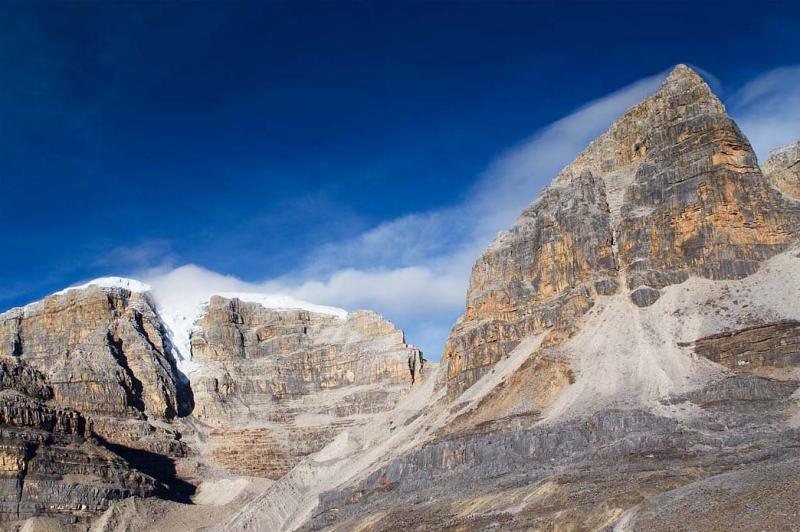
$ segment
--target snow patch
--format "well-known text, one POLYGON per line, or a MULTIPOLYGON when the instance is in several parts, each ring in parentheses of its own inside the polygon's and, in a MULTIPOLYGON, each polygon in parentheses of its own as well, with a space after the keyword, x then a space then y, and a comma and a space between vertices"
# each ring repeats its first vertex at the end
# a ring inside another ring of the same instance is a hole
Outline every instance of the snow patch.
POLYGON ((105 288, 123 288, 135 292, 147 292, 151 290, 151 286, 138 280, 121 277, 112 276, 108 277, 103 277, 95 279, 83 284, 69 287, 54 293, 51 295, 61 295, 73 290, 85 289, 89 287, 94 286, 105 288))
POLYGON ((168 329, 173 349, 173 355, 181 372, 188 378, 202 366, 191 358, 191 336, 198 328, 195 324, 202 316, 211 297, 216 295, 229 299, 236 298, 244 302, 256 303, 266 308, 280 311, 300 309, 315 313, 333 316, 339 319, 347 319, 348 313, 345 309, 313 304, 283 295, 236 292, 221 292, 189 290, 184 290, 168 285, 156 286, 152 293, 162 320, 168 329))
POLYGON ((80 290, 95 286, 103 288, 122 288, 135 292, 148 292, 152 295, 158 314, 166 327, 171 346, 171 351, 179 370, 187 377, 202 367, 191 358, 191 336, 198 328, 195 324, 202 316, 211 297, 215 295, 230 299, 236 298, 244 302, 255 303, 265 308, 279 311, 296 310, 305 310, 313 313, 327 315, 343 320, 347 319, 349 313, 341 308, 314 304, 285 295, 259 293, 218 291, 212 288, 205 289, 167 281, 152 285, 133 279, 113 276, 95 279, 83 284, 69 287, 51 295, 61 295, 73 290, 80 290))
POLYGON ((340 319, 347 319, 348 312, 341 308, 314 304, 296 299, 290 296, 273 294, 267 294, 236 292, 222 292, 213 294, 229 299, 236 298, 244 302, 256 303, 266 308, 276 310, 293 310, 300 309, 315 313, 334 316, 340 319))

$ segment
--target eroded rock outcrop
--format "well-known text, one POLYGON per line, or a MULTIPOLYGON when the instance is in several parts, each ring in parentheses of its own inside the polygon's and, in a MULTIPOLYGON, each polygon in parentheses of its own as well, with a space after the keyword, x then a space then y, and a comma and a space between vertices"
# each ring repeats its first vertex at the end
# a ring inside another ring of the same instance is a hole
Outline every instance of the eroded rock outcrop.
MULTIPOLYGON (((163 423, 187 413, 191 405, 188 387, 179 375, 167 345, 167 335, 148 294, 119 287, 91 286, 56 294, 41 301, 0 315, 0 357, 17 383, 14 392, 3 391, 3 413, 5 421, 18 427, 4 435, 4 440, 20 461, 16 474, 25 490, 17 496, 21 510, 14 516, 10 511, 6 518, 48 513, 86 518, 106 509, 112 500, 133 495, 148 496, 158 493, 168 497, 177 496, 173 460, 188 453, 178 430, 168 429, 163 423)), ((2 499, 10 505, 13 498, 6 492, 2 499)))
POLYGON ((798 141, 771 151, 767 160, 762 167, 765 176, 780 190, 786 195, 792 198, 800 200, 800 141, 798 141))
POLYGON ((174 361, 166 348, 166 334, 147 294, 122 289, 92 286, 84 289, 66 291, 20 309, 14 309, 0 316, 0 343, 3 347, 2 355, 20 357, 44 373, 53 387, 55 401, 90 414, 134 417, 144 414, 164 419, 176 416, 185 406, 181 404, 181 388, 174 361))
POLYGON ((405 343, 403 332, 374 312, 349 312, 306 304, 299 308, 272 308, 263 303, 214 296, 198 310, 198 320, 190 319, 192 352, 179 353, 146 285, 130 280, 111 278, 50 296, 41 301, 0 315, 0 417, 5 483, 0 494, 3 521, 41 515, 86 519, 106 509, 113 500, 133 495, 158 497, 188 502, 196 484, 211 477, 223 479, 243 475, 279 479, 305 457, 321 449, 343 431, 362 427, 372 415, 392 409, 419 376, 424 360, 419 350, 405 343), (177 357, 191 356, 191 383, 177 370, 177 357))
POLYGON ((465 313, 453 329, 445 352, 444 397, 419 421, 417 443, 362 471, 356 478, 326 491, 304 529, 434 530, 447 529, 651 529, 662 500, 672 506, 662 514, 677 524, 688 492, 695 523, 738 522, 765 528, 793 521, 785 515, 769 523, 771 508, 792 509, 791 483, 784 474, 769 481, 760 471, 797 467, 800 420, 797 333, 800 316, 800 259, 798 255, 798 205, 787 185, 774 176, 790 167, 792 155, 773 158, 761 171, 749 144, 702 79, 688 67, 678 65, 655 94, 630 110, 570 164, 526 211, 478 259, 472 271, 465 313), (760 498, 739 509, 725 504, 736 497, 706 490, 728 478, 758 478, 762 488, 782 499, 760 498))
POLYGON ((89 517, 108 508, 112 501, 134 495, 150 496, 162 488, 154 479, 131 468, 128 462, 96 442, 87 428, 87 422, 81 414, 71 408, 48 406, 55 393, 43 374, 17 359, 0 356, 0 522, 40 515, 49 515, 67 522, 79 517, 89 517))
POLYGON ((694 343, 695 352, 733 370, 777 375, 781 370, 790 376, 798 377, 794 370, 800 367, 800 321, 787 320, 723 332, 698 339, 694 343))
POLYGON ((192 374, 195 404, 194 417, 214 428, 209 433, 210 453, 218 463, 237 473, 279 478, 290 470, 302 457, 319 450, 343 430, 365 422, 371 414, 391 409, 413 382, 408 360, 417 361, 420 356, 419 350, 405 343, 403 333, 376 313, 362 311, 350 313, 344 317, 299 310, 276 310, 254 303, 214 296, 210 301, 192 336, 193 361, 201 365, 201 369, 192 374))

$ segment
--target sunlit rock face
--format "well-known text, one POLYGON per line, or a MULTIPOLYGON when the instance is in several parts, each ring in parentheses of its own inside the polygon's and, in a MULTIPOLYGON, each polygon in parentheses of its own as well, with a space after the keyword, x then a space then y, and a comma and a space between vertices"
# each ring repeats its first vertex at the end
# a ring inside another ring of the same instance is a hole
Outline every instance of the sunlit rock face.
POLYGON ((0 356, 18 358, 41 372, 53 390, 53 402, 79 411, 92 422, 94 433, 114 443, 145 448, 151 443, 161 451, 171 444, 142 438, 141 422, 147 419, 168 420, 187 413, 191 407, 188 388, 179 377, 174 360, 168 349, 166 332, 148 294, 123 288, 91 286, 54 295, 23 308, 13 309, 0 316, 0 356))
MULTIPOLYGON (((123 288, 90 286, 53 295, 35 303, 0 314, 0 359, 16 372, 29 389, 24 395, 6 393, 4 407, 10 423, 26 429, 7 433, 4 440, 14 449, 24 449, 16 481, 22 489, 16 497, 22 506, 18 516, 49 514, 85 518, 105 509, 113 499, 167 492, 174 486, 160 484, 175 477, 169 466, 172 460, 186 455, 188 451, 178 432, 165 424, 191 410, 190 391, 177 372, 174 360, 169 352, 166 332, 148 294, 123 288), (47 392, 34 394, 29 371, 41 378, 35 383, 47 392)), ((15 499, 7 493, 2 499, 7 502, 15 499)))
POLYGON ((214 428, 210 432, 211 455, 223 466, 238 473, 280 478, 304 456, 320 449, 343 429, 366 422, 371 414, 391 409, 411 384, 410 363, 421 359, 420 351, 405 343, 403 333, 377 314, 364 311, 349 313, 345 318, 301 310, 273 310, 257 304, 213 296, 192 337, 193 360, 203 368, 192 374, 195 404, 194 417, 214 428))
POLYGON ((174 364, 165 347, 165 333, 148 295, 119 288, 90 287, 52 296, 21 309, 15 309, 0 316, 0 345, 4 346, 2 355, 19 357, 44 373, 53 387, 56 401, 89 414, 136 416, 144 414, 164 419, 174 417, 180 409, 178 380, 174 364))
MULTIPOLYGON (((391 410, 420 374, 424 360, 419 350, 405 343, 403 332, 377 314, 366 311, 330 314, 299 309, 275 309, 252 303, 215 296, 201 308, 199 319, 192 325, 192 382, 178 371, 170 335, 148 290, 122 286, 90 285, 58 293, 30 305, 0 314, 0 440, 2 471, 0 482, 0 520, 7 521, 38 515, 55 516, 62 520, 87 519, 103 511, 117 498, 154 495, 185 502, 206 475, 280 478, 305 456, 319 450, 343 430, 363 425, 375 413, 391 410)), ((146 286, 131 280, 131 286, 146 286)))
POLYGON ((774 186, 790 197, 794 199, 800 200, 800 141, 798 141, 775 149, 771 151, 766 162, 762 166, 764 174, 774 186))
MULTIPOLYGON (((703 80, 689 68, 678 65, 655 94, 627 112, 570 164, 523 214, 509 231, 503 233, 478 259, 472 271, 465 313, 450 335, 445 352, 448 393, 452 398, 471 385, 527 335, 552 327, 550 343, 557 343, 574 332, 578 319, 592 306, 596 296, 625 291, 638 306, 649 306, 659 299, 660 289, 698 275, 710 279, 738 279, 756 272, 762 261, 785 249, 798 227, 798 205, 765 180, 750 145, 703 80)), ((791 148, 771 160, 769 174, 782 183, 790 183, 791 148)))

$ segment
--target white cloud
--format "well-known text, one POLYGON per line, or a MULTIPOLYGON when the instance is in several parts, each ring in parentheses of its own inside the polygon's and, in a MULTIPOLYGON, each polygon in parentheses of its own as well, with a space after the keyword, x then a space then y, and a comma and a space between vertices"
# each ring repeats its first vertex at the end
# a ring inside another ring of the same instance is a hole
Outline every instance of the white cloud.
POLYGON ((188 308, 206 300, 213 294, 223 292, 257 292, 262 291, 257 284, 245 282, 235 277, 221 274, 196 265, 189 264, 173 269, 157 268, 148 270, 140 275, 153 289, 159 299, 166 301, 185 301, 188 308))
POLYGON ((379 311, 405 329, 409 340, 421 346, 430 358, 437 359, 452 324, 463 310, 470 269, 477 256, 499 230, 507 228, 524 208, 535 199, 541 189, 594 138, 605 130, 616 117, 657 89, 665 74, 660 74, 639 81, 587 105, 547 127, 494 161, 480 177, 463 203, 449 208, 411 214, 383 223, 351 240, 329 243, 312 254, 302 266, 280 278, 256 283, 249 283, 192 265, 169 271, 150 272, 145 278, 158 291, 184 292, 199 297, 215 292, 242 291, 285 294, 316 303, 339 306, 349 309, 367 308, 379 311))
POLYGON ((800 64, 775 69, 757 77, 735 92, 727 102, 729 112, 749 139, 760 161, 764 163, 770 150, 800 139, 800 64))

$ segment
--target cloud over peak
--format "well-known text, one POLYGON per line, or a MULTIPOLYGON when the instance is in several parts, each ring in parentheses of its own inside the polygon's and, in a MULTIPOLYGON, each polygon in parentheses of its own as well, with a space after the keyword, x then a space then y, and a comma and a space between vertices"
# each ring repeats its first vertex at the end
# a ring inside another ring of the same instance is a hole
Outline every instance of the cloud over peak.
POLYGON ((478 178, 463 202, 446 208, 408 214, 382 223, 351 239, 327 243, 310 254, 305 262, 278 278, 247 282, 194 265, 163 271, 152 271, 144 276, 156 291, 187 291, 194 294, 236 291, 284 294, 316 303, 343 307, 351 310, 366 308, 380 312, 403 328, 411 342, 416 343, 432 358, 438 358, 450 328, 463 309, 470 271, 475 259, 500 230, 507 228, 527 205, 535 199, 541 189, 593 139, 604 131, 619 115, 657 89, 666 74, 662 73, 641 80, 588 104, 543 129, 493 161, 478 178))
MULTIPOLYGON (((303 300, 355 310, 368 309, 380 312, 404 329, 410 342, 420 345, 430 358, 438 358, 450 328, 464 308, 466 291, 472 264, 499 231, 508 228, 519 214, 564 167, 626 110, 657 90, 667 73, 663 72, 636 82, 588 104, 537 132, 490 163, 467 193, 463 202, 444 208, 408 214, 379 224, 353 238, 328 242, 312 251, 303 262, 279 277, 249 282, 192 264, 176 268, 162 267, 146 271, 142 276, 156 291, 171 297, 205 298, 218 292, 246 292, 284 294, 303 300)), ((744 85, 727 100, 730 111, 750 139, 760 159, 764 160, 768 150, 800 137, 800 66, 790 66, 770 71, 744 85)), ((139 257, 145 250, 119 250, 123 255, 139 257)), ((721 82, 708 73, 703 74, 720 90, 721 82)))

